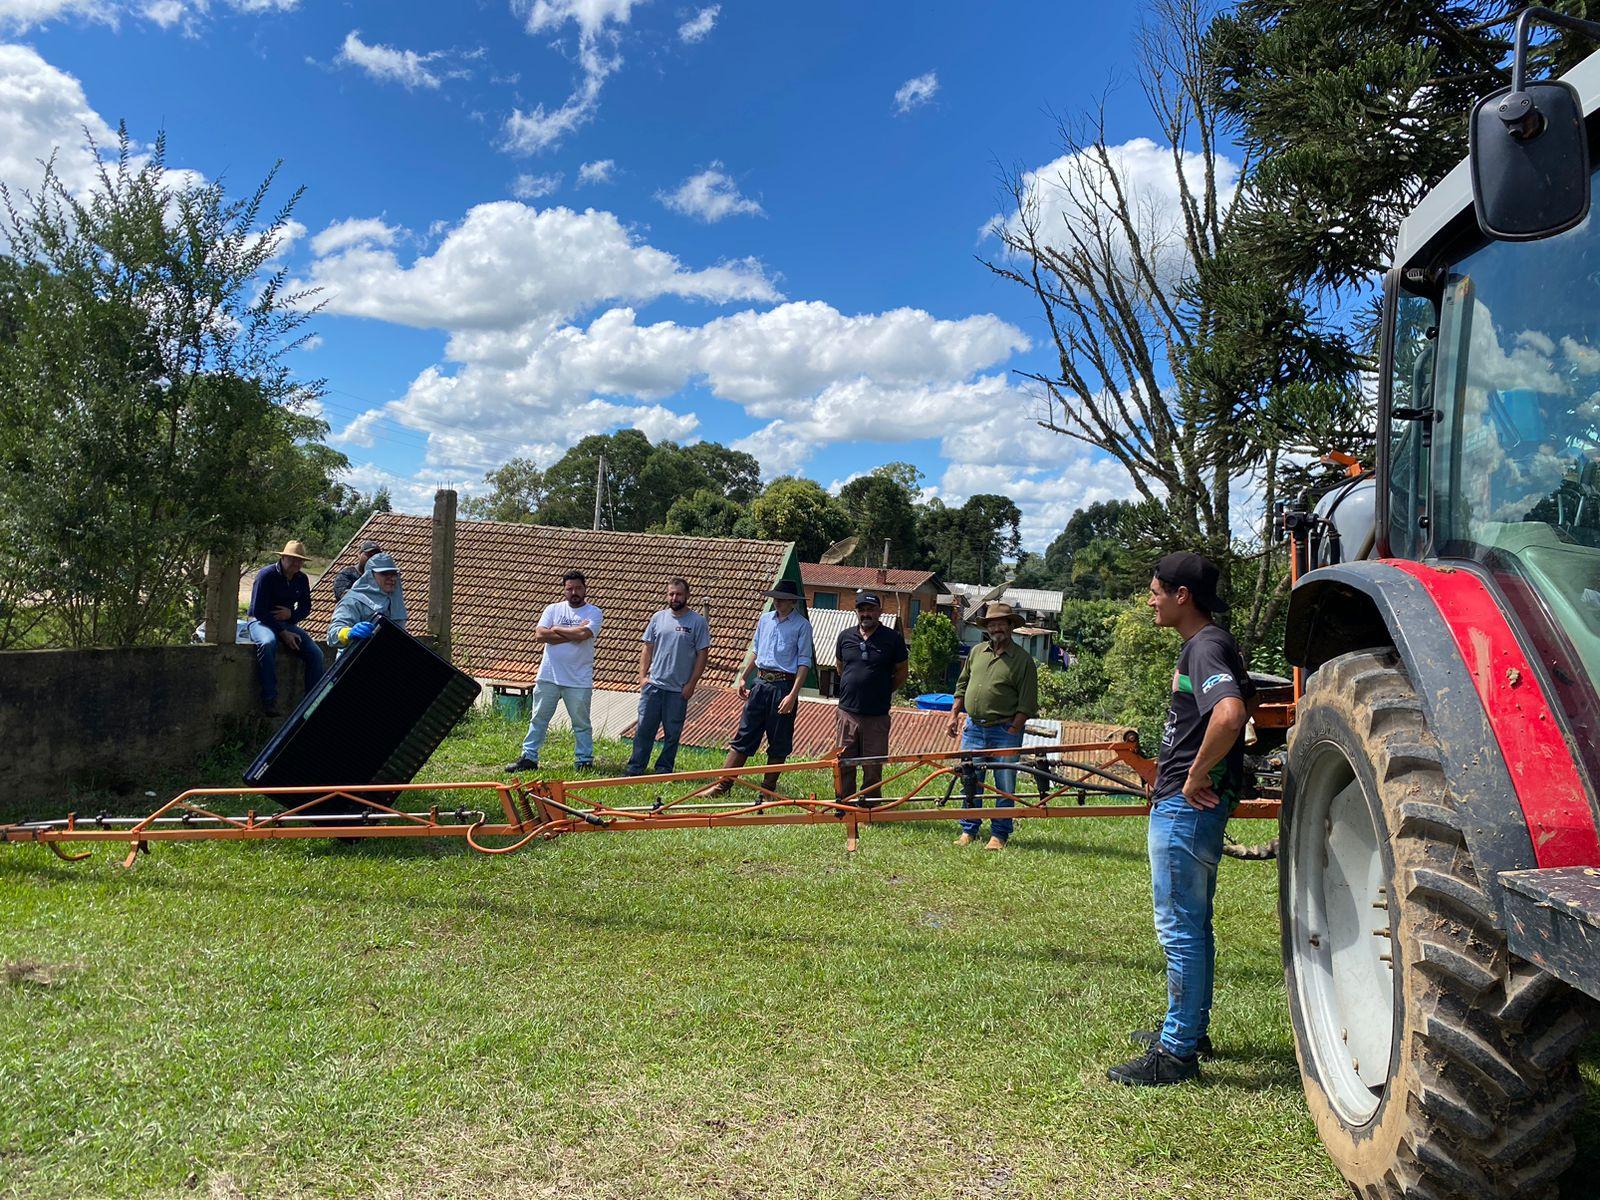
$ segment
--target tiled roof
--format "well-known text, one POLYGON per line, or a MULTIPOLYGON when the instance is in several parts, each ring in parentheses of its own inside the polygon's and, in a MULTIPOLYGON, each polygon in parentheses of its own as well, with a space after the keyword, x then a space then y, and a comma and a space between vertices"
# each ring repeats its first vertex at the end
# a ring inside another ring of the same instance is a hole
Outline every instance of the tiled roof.
POLYGON ((878 590, 892 592, 912 592, 928 586, 938 588, 939 584, 934 572, 894 569, 888 569, 882 572, 887 581, 880 581, 880 568, 828 565, 816 563, 800 563, 803 584, 808 588, 855 589, 878 590))
MULTIPOLYGON (((452 656, 459 667, 475 677, 513 685, 532 684, 542 652, 530 636, 544 607, 562 598, 560 575, 575 567, 587 576, 589 600, 602 608, 606 620, 596 648, 596 686, 630 689, 636 685, 639 637, 649 616, 663 606, 667 578, 680 573, 692 583, 691 606, 708 616, 712 637, 707 683, 730 682, 753 636, 755 623, 767 602, 762 593, 781 576, 793 551, 789 543, 595 531, 511 523, 458 520, 453 588, 452 656)), ((401 571, 412 633, 426 632, 433 521, 428 517, 383 513, 374 514, 332 563, 313 591, 312 629, 332 616, 331 584, 338 570, 355 561, 355 548, 370 537, 395 557, 401 571)))
MULTIPOLYGON (((836 650, 839 635, 846 630, 857 626, 858 621, 854 610, 830 610, 812 609, 808 615, 812 624, 816 667, 837 668, 836 650)), ((883 625, 892 628, 897 627, 898 619, 897 614, 883 614, 880 619, 883 625)))
MULTIPOLYGON (((744 704, 735 689, 718 687, 699 690, 691 700, 682 738, 682 745, 724 749, 737 731, 744 704)), ((957 750, 959 742, 947 735, 949 712, 896 707, 892 711, 889 753, 899 755, 957 750)), ((815 759, 836 748, 836 703, 802 697, 797 711, 793 760, 815 759)), ((1119 740, 1125 727, 1095 722, 1031 722, 1025 740, 1034 745, 1087 743, 1119 740)), ((1111 755, 1101 752, 1083 756, 1089 762, 1110 762, 1111 755)), ((632 737, 633 727, 630 723, 621 736, 632 737)))

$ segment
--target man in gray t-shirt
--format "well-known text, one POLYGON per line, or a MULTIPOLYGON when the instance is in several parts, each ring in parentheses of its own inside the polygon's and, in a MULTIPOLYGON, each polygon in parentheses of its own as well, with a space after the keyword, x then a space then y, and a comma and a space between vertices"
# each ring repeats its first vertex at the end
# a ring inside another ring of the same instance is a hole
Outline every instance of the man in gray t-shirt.
POLYGON ((689 584, 679 576, 669 582, 667 592, 668 607, 654 614, 643 631, 639 665, 640 700, 632 754, 625 774, 645 775, 658 729, 662 732, 662 745, 653 774, 674 771, 676 753, 690 699, 707 664, 710 642, 709 626, 704 616, 688 608, 689 584))

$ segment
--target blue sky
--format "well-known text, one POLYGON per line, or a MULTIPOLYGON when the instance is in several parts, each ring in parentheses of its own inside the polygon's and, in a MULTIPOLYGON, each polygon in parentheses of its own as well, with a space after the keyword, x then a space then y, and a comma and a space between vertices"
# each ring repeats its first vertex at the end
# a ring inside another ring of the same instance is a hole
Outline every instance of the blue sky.
POLYGON ((296 278, 323 287, 317 344, 295 366, 328 381, 325 413, 357 487, 390 486, 400 507, 421 511, 439 483, 473 489, 486 469, 517 453, 549 461, 580 436, 635 424, 654 437, 710 438, 752 450, 769 476, 795 470, 832 485, 894 458, 917 463, 930 489, 956 503, 976 490, 1012 493, 1025 513, 1025 542, 1042 549, 1077 505, 1128 492, 1119 470, 1030 422, 1031 403, 1011 371, 1049 365, 1042 329, 1025 294, 991 277, 973 256, 995 247, 980 232, 997 210, 997 164, 1036 170, 1060 155, 1053 113, 1076 114, 1109 90, 1108 137, 1137 151, 1154 132, 1131 70, 1134 6, 925 0, 910 3, 617 0, 490 0, 444 4, 323 3, 301 0, 0 0, 0 180, 27 186, 55 145, 69 179, 85 177, 80 127, 102 136, 122 118, 140 141, 166 130, 170 164, 248 188, 280 157, 284 187, 307 186, 285 260, 296 278))

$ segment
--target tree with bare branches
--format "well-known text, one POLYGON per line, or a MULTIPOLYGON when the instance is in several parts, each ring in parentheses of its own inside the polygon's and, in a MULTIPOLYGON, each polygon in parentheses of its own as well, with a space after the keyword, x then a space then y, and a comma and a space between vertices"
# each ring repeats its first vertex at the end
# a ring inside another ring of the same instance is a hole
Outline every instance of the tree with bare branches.
POLYGON ((1025 373, 1035 392, 1039 425, 1108 454, 1124 467, 1140 499, 1134 531, 1153 559, 1175 544, 1202 549, 1228 568, 1240 604, 1235 632, 1248 646, 1277 621, 1283 588, 1257 537, 1237 537, 1235 504, 1242 493, 1264 514, 1285 491, 1287 474, 1340 445, 1326 441, 1363 428, 1356 347, 1300 289, 1238 245, 1233 235, 1253 182, 1252 162, 1231 159, 1230 118, 1219 109, 1205 39, 1212 13, 1206 0, 1153 0, 1138 37, 1139 84, 1162 140, 1111 144, 1103 108, 1059 123, 1063 154, 1046 169, 1010 172, 1003 183, 1007 210, 993 227, 1003 249, 984 265, 1033 294, 1056 351, 1054 369, 1025 373))

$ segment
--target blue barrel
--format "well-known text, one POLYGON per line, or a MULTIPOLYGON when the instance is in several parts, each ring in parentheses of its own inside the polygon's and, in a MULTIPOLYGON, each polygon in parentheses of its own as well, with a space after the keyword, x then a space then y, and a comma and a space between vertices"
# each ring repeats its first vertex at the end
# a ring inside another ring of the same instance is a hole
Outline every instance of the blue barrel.
POLYGON ((918 709, 924 710, 949 711, 953 709, 955 696, 950 693, 926 693, 916 697, 915 704, 918 709))

